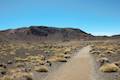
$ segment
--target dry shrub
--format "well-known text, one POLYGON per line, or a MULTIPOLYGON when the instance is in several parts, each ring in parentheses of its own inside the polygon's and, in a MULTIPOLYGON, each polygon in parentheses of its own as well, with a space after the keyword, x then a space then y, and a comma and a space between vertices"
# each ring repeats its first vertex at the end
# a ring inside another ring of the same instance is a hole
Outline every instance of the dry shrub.
POLYGON ((99 70, 102 72, 116 72, 120 70, 120 68, 113 63, 109 64, 111 63, 107 63, 103 65, 102 65, 99 70))
POLYGON ((105 57, 105 54, 102 53, 97 56, 99 57, 102 58, 100 57, 105 57))
POLYGON ((106 54, 110 54, 108 55, 115 54, 115 52, 111 50, 107 50, 103 53, 106 54))
MULTIPOLYGON (((9 74, 4 76, 6 79, 6 77, 11 79, 7 79, 10 80, 34 80, 32 78, 33 74, 29 72, 23 72, 22 69, 18 68, 13 69, 15 68, 9 70, 9 74)), ((3 80, 4 80, 4 79, 3 78, 3 80)))
POLYGON ((10 76, 6 75, 7 76, 2 77, 0 80, 13 80, 15 79, 10 76))
POLYGON ((1 67, 0 68, 0 74, 4 74, 2 75, 6 74, 6 70, 7 71, 5 68, 1 67))
POLYGON ((45 66, 36 66, 34 69, 35 71, 40 72, 48 72, 48 68, 45 66))
POLYGON ((15 61, 18 62, 24 62, 29 60, 18 57, 15 57, 15 61))
POLYGON ((54 56, 59 57, 64 57, 65 55, 66 54, 59 53, 54 56))
POLYGON ((26 58, 28 61, 35 60, 44 60, 45 57, 41 55, 42 56, 29 56, 26 58))
POLYGON ((99 51, 92 51, 89 53, 98 55, 102 52, 99 51))
POLYGON ((25 59, 27 59, 27 61, 38 64, 39 65, 44 65, 46 63, 44 61, 45 57, 43 56, 29 56, 25 59))
POLYGON ((101 57, 103 58, 99 58, 97 61, 100 65, 100 66, 107 63, 110 63, 109 59, 105 57, 101 57))
POLYGON ((48 58, 48 61, 53 62, 67 62, 67 59, 63 56, 57 56, 56 55, 52 56, 49 60, 48 58))
POLYGON ((45 57, 41 55, 42 56, 29 56, 25 58, 21 58, 17 57, 15 58, 16 62, 31 62, 35 63, 44 64, 44 61, 42 61, 46 58, 45 57))
POLYGON ((71 49, 70 48, 66 48, 64 52, 64 54, 70 54, 71 53, 71 49))
POLYGON ((16 75, 18 76, 17 77, 19 80, 24 79, 29 80, 33 80, 32 77, 32 73, 20 73, 16 75))
POLYGON ((57 60, 55 61, 60 62, 67 62, 67 59, 65 58, 59 57, 55 59, 57 60))
POLYGON ((59 54, 55 55, 57 58, 70 58, 71 57, 70 54, 59 54))
POLYGON ((15 51, 11 51, 10 53, 11 55, 15 55, 16 54, 15 51))
POLYGON ((14 66, 19 67, 24 67, 26 65, 23 63, 16 63, 16 65, 14 66))
POLYGON ((12 68, 14 69, 10 69, 9 72, 11 74, 15 74, 22 71, 21 70, 20 68, 12 68))
POLYGON ((64 55, 64 58, 70 58, 72 57, 68 54, 64 55))
POLYGON ((31 73, 21 72, 19 72, 12 75, 12 77, 16 80, 33 80, 32 77, 33 74, 31 73))

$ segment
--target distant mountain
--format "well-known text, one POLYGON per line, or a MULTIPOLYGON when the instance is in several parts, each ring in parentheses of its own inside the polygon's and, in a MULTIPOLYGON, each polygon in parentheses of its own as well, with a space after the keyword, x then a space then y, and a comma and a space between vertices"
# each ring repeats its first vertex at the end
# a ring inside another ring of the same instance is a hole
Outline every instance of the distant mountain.
POLYGON ((111 38, 118 39, 119 38, 120 40, 120 34, 116 35, 111 36, 111 38))
POLYGON ((1 31, 0 32, 0 39, 12 41, 62 41, 77 40, 87 40, 93 38, 94 36, 83 31, 79 29, 71 28, 57 28, 53 27, 41 26, 31 26, 29 27, 20 28, 16 29, 12 29, 1 31))

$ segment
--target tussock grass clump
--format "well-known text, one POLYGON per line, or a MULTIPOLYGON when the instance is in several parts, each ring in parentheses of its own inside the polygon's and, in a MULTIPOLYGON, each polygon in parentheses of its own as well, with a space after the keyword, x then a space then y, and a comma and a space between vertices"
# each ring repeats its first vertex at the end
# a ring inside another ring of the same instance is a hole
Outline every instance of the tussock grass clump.
POLYGON ((102 52, 99 51, 92 51, 89 53, 98 55, 102 52))
POLYGON ((48 68, 45 66, 37 66, 33 69, 37 72, 48 72, 48 68))
POLYGON ((60 62, 67 62, 67 59, 65 58, 59 57, 55 59, 57 60, 55 61, 60 62))
POLYGON ((33 80, 32 77, 33 76, 29 73, 19 73, 18 75, 17 73, 18 77, 16 78, 20 79, 33 80))
POLYGON ((15 79, 10 76, 5 76, 0 79, 1 80, 13 80, 15 79))
POLYGON ((111 50, 107 50, 103 53, 109 55, 114 55, 115 53, 115 52, 111 50))
POLYGON ((43 64, 43 60, 46 58, 43 56, 29 56, 25 58, 16 57, 15 60, 17 62, 38 62, 42 64, 43 64))
POLYGON ((16 73, 11 76, 15 79, 13 80, 33 80, 32 75, 32 73, 20 72, 16 73))
POLYGON ((58 54, 53 56, 47 61, 56 62, 67 62, 67 59, 65 58, 65 54, 58 54))
POLYGON ((106 63, 110 63, 109 59, 105 57, 101 57, 103 58, 100 58, 96 61, 98 62, 102 65, 106 63))
POLYGON ((102 53, 98 55, 99 58, 107 56, 106 55, 102 53))
POLYGON ((28 61, 35 60, 44 60, 45 57, 41 55, 42 56, 29 56, 26 58, 28 61))
POLYGON ((35 64, 44 65, 45 64, 44 59, 45 61, 45 57, 43 56, 29 56, 26 58, 28 62, 37 63, 35 64))
POLYGON ((16 65, 14 66, 19 67, 24 67, 26 65, 23 63, 16 63, 16 65))
POLYGON ((116 72, 120 71, 120 68, 113 63, 109 64, 111 63, 107 63, 103 65, 102 65, 99 70, 102 72, 116 72))
POLYGON ((4 74, 3 75, 7 73, 5 72, 7 72, 5 68, 1 67, 0 68, 0 74, 4 74))
POLYGON ((59 57, 64 57, 65 55, 66 54, 59 53, 54 56, 59 57))
POLYGON ((15 69, 11 69, 10 68, 9 73, 13 74, 14 73, 20 72, 20 69, 16 68, 15 69))
POLYGON ((19 57, 15 57, 15 61, 18 62, 23 62, 28 61, 25 57, 25 59, 19 57))
POLYGON ((70 48, 66 48, 64 52, 64 54, 70 54, 71 53, 71 49, 70 48))
POLYGON ((68 54, 67 53, 64 57, 64 58, 68 58, 67 59, 72 57, 68 54))
POLYGON ((17 68, 13 69, 15 68, 9 70, 9 74, 6 75, 2 78, 10 78, 8 79, 1 79, 4 80, 34 80, 32 78, 33 74, 29 72, 25 72, 21 70, 23 69, 17 68))
POLYGON ((15 51, 11 51, 10 54, 12 55, 16 55, 15 51))

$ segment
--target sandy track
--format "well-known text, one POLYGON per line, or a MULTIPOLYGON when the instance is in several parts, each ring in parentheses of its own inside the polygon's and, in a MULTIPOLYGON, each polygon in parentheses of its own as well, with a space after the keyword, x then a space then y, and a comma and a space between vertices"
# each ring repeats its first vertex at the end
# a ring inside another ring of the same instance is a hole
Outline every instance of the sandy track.
POLYGON ((88 47, 85 47, 78 52, 70 61, 63 65, 57 70, 46 77, 47 78, 43 80, 91 80, 91 69, 92 71, 91 63, 91 59, 88 53, 89 53, 90 48, 91 50, 90 46, 86 46, 88 47))

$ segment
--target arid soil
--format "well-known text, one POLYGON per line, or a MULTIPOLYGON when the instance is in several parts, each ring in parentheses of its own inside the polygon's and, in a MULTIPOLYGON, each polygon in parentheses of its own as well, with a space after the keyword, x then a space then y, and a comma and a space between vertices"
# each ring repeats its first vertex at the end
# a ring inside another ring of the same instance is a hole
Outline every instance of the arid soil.
POLYGON ((120 80, 120 42, 118 41, 70 41, 66 42, 55 42, 41 43, 33 42, 35 43, 23 42, 25 43, 21 42, 16 43, 8 42, 0 43, 0 80, 120 80))
POLYGON ((47 75, 51 74, 53 71, 57 71, 58 68, 62 65, 68 62, 74 53, 78 50, 85 46, 86 45, 82 46, 84 45, 81 46, 79 42, 74 42, 56 43, 22 43, 18 42, 20 43, 1 43, 0 48, 0 80, 40 80, 44 79, 47 75))
POLYGON ((101 41, 103 42, 96 42, 91 44, 94 44, 94 46, 92 46, 92 50, 90 52, 93 58, 95 63, 94 65, 95 65, 94 69, 96 76, 95 75, 96 79, 97 80, 120 80, 120 42, 118 41, 103 41, 105 42, 101 41))

